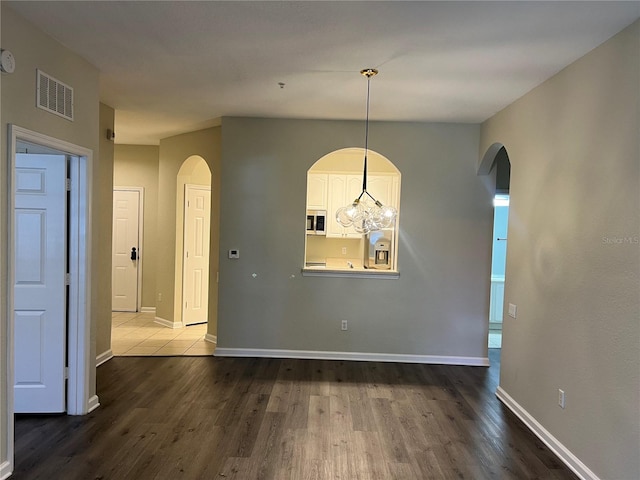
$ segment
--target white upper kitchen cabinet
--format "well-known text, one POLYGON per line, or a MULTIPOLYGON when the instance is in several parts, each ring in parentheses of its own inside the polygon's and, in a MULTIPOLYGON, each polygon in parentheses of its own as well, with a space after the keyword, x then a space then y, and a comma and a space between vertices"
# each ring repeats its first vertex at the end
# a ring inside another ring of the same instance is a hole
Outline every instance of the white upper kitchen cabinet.
POLYGON ((307 183, 307 210, 327 210, 328 188, 328 175, 325 173, 309 173, 307 183))
POLYGON ((329 174, 328 176, 327 227, 327 237, 340 238, 361 238, 362 234, 356 232, 353 227, 346 228, 339 224, 336 219, 336 211, 354 201, 360 194, 362 190, 362 175, 329 174))
POLYGON ((367 190, 373 197, 384 205, 392 206, 398 209, 398 180, 397 175, 370 175, 367 179, 367 190))

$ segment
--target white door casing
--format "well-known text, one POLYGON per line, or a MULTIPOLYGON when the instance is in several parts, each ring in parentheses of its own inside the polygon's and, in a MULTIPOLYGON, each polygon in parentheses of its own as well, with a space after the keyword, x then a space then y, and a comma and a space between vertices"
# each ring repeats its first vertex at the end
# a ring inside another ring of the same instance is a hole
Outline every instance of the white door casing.
MULTIPOLYGON (((69 174, 72 186, 68 194, 68 265, 70 277, 67 306, 67 344, 68 372, 66 386, 66 413, 72 415, 83 415, 99 407, 99 400, 95 392, 95 374, 95 355, 91 356, 91 330, 90 321, 92 308, 91 293, 92 264, 91 259, 91 185, 93 158, 92 150, 14 125, 10 123, 8 135, 9 204, 8 208, 9 220, 8 224, 7 307, 8 312, 7 337, 7 385, 14 386, 15 370, 15 323, 14 319, 15 239, 15 197, 13 193, 15 182, 15 156, 21 141, 40 146, 69 155, 69 174)), ((0 420, 6 427, 6 437, 1 440, 6 447, 6 453, 9 465, 4 470, 12 472, 14 463, 14 396, 10 392, 6 399, 6 416, 0 420)))
POLYGON ((185 185, 184 236, 183 269, 183 309, 182 322, 185 326, 208 321, 209 261, 210 217, 211 191, 210 187, 195 185, 185 185))
POLYGON ((142 259, 140 253, 141 237, 143 188, 137 187, 120 187, 113 190, 113 231, 112 254, 112 311, 136 312, 140 309, 140 293, 141 265, 142 259), (136 259, 132 260, 132 251, 135 247, 136 259))
POLYGON ((16 413, 56 413, 65 411, 66 321, 66 240, 67 236, 66 207, 66 179, 67 159, 65 155, 42 155, 16 154, 14 193, 15 197, 14 212, 15 271, 14 282, 14 329, 15 353, 14 406, 16 413))

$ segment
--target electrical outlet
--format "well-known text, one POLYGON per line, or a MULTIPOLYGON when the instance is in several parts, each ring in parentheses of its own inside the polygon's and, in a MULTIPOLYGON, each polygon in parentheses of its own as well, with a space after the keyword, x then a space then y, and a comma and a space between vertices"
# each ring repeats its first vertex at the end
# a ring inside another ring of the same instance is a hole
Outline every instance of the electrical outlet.
POLYGON ((341 325, 341 330, 346 331, 348 330, 348 324, 347 320, 342 320, 341 325))
POLYGON ((564 390, 560 389, 558 389, 558 405, 562 408, 564 409, 566 404, 566 398, 564 390))
POLYGON ((342 255, 346 255, 347 253, 347 247, 342 247, 341 252, 342 250, 342 255))
POLYGON ((517 310, 517 306, 514 304, 509 303, 508 308, 508 315, 513 318, 516 318, 517 310))
POLYGON ((158 299, 158 301, 162 301, 162 293, 158 293, 157 295, 158 299))

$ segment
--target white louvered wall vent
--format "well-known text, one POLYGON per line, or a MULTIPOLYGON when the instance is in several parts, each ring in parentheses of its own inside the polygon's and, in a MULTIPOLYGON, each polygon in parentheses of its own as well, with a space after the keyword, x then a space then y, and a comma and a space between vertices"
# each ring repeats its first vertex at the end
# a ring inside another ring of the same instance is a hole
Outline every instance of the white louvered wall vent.
POLYGON ((47 74, 37 69, 37 107, 67 119, 73 122, 74 114, 73 88, 70 87, 47 74))

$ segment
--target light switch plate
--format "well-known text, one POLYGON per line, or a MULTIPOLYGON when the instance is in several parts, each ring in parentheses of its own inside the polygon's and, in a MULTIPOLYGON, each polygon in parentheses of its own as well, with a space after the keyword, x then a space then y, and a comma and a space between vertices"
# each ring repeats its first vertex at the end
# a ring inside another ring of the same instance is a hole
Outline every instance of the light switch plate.
POLYGON ((566 400, 565 391, 561 389, 559 389, 558 392, 558 405, 563 409, 565 409, 566 404, 566 400))
POLYGON ((513 304, 509 303, 508 310, 509 317, 516 318, 517 308, 515 304, 513 304))

